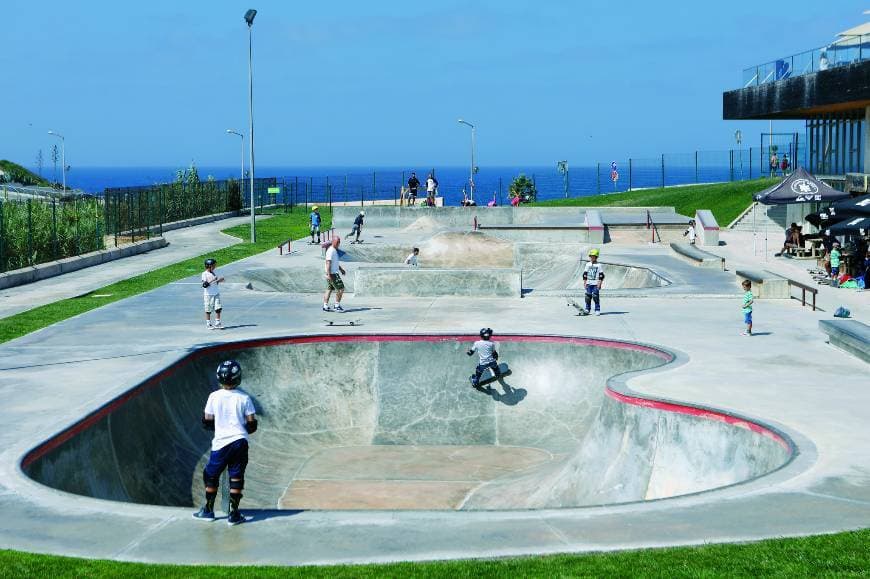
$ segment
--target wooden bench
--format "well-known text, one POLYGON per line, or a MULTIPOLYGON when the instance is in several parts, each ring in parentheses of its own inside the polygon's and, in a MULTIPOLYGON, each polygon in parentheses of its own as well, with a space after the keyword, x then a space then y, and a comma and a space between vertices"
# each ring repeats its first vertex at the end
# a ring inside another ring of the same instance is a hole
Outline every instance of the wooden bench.
POLYGON ((725 259, 721 257, 701 249, 694 245, 687 243, 670 243, 670 248, 680 258, 699 267, 706 268, 720 268, 725 271, 725 259))
POLYGON ((870 362, 870 326, 856 320, 840 319, 836 320, 819 320, 819 329, 828 335, 830 344, 847 352, 866 362, 870 362))
POLYGON ((736 270, 736 275, 740 281, 749 280, 752 284, 752 290, 755 297, 759 299, 787 299, 791 298, 789 280, 775 273, 765 270, 736 270))

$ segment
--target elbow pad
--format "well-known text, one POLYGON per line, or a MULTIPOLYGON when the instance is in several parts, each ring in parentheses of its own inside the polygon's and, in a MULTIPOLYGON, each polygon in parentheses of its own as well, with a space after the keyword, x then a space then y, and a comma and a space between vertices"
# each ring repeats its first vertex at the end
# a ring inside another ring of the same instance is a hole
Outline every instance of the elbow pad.
POLYGON ((257 419, 253 419, 252 421, 247 421, 245 424, 246 431, 250 434, 255 433, 258 428, 258 423, 257 419))
POLYGON ((215 420, 213 419, 207 419, 203 417, 202 420, 202 425, 204 430, 210 431, 214 431, 215 429, 215 420))
POLYGON ((598 277, 599 281, 603 281, 605 277, 604 273, 602 272, 600 272, 598 277))
POLYGON ((470 349, 465 353, 469 356, 472 356, 474 354, 474 350, 470 349))
POLYGON ((497 351, 494 350, 492 354, 493 358, 493 359, 498 360, 499 356, 497 351))
POLYGON ((582 274, 582 278, 585 282, 586 281, 588 277, 588 273, 584 271, 582 274))

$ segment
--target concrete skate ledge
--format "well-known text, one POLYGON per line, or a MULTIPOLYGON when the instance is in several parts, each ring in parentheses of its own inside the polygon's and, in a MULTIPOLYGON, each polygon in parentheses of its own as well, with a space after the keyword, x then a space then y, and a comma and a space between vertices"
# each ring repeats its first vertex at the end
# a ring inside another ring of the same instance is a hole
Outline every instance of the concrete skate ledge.
POLYGON ((25 268, 10 271, 0 274, 0 290, 27 284, 79 270, 104 263, 162 248, 168 246, 168 241, 161 236, 147 240, 139 241, 116 248, 101 250, 25 268))
POLYGON ((740 283, 745 280, 752 282, 752 291, 755 297, 759 299, 790 299, 790 288, 788 279, 767 270, 737 270, 736 275, 740 283))
POLYGON ((870 364, 870 326, 856 320, 843 320, 819 320, 819 327, 822 332, 828 335, 830 344, 870 364))
POLYGON ((468 269, 446 268, 412 268, 405 266, 378 266, 376 267, 361 267, 356 270, 354 281, 354 292, 356 296, 403 297, 470 296, 481 297, 522 297, 522 270, 518 268, 482 268, 468 269))
POLYGON ((719 227, 714 215, 708 210, 697 210, 695 215, 696 233, 701 246, 719 246, 719 227))
POLYGON ((700 249, 695 245, 684 243, 670 243, 671 250, 679 257, 685 261, 702 268, 721 268, 724 272, 725 268, 725 259, 721 257, 700 249))

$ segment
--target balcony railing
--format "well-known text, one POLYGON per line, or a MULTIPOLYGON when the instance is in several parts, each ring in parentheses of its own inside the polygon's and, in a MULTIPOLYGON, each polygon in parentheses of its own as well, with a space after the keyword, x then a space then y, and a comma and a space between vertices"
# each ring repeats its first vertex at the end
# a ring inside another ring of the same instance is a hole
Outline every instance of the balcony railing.
POLYGON ((809 74, 855 63, 870 59, 870 33, 865 35, 843 36, 832 44, 786 57, 745 69, 743 73, 743 88, 761 85, 789 78, 793 78, 809 74))

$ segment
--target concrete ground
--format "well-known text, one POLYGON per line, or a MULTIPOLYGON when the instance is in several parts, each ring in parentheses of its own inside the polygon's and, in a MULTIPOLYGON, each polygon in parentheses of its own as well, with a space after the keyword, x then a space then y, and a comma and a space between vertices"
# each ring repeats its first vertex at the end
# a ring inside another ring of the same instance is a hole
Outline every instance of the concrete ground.
MULTIPOLYGON (((88 557, 152 562, 250 564, 315 564, 480 557, 606 550, 738 541, 832 532, 870 526, 870 448, 861 442, 870 437, 870 391, 866 386, 867 364, 826 344, 817 320, 830 318, 833 304, 852 303, 853 316, 867 320, 866 294, 822 287, 819 300, 825 311, 812 311, 793 300, 758 300, 755 309, 755 336, 743 338, 738 285, 729 273, 674 265, 661 247, 604 245, 602 262, 611 254, 649 267, 687 289, 651 288, 601 294, 605 316, 577 318, 562 296, 530 293, 524 298, 345 298, 346 316, 363 321, 361 327, 327 327, 320 306, 320 295, 245 290, 239 272, 275 264, 316 263, 321 248, 299 244, 294 255, 278 258, 270 252, 221 269, 229 282, 223 290, 226 331, 206 331, 201 320, 201 291, 194 277, 90 312, 0 346, 0 393, 6 402, 0 424, 0 499, 4 514, 0 540, 6 548, 88 557), (19 462, 29 450, 187 354, 205 346, 265 337, 317 334, 401 333, 475 333, 484 325, 503 333, 593 336, 652 344, 678 353, 683 363, 632 377, 626 386, 637 395, 686 403, 735 413, 774 427, 794 441, 798 453, 786 466, 766 476, 715 490, 667 499, 597 507, 501 511, 248 510, 249 522, 239 527, 193 522, 190 508, 137 505, 75 496, 39 484, 23 474, 19 462)), ((794 265, 754 258, 743 237, 723 231, 724 246, 712 250, 727 256, 729 271, 745 265, 801 273, 794 265)))
MULTIPOLYGON (((0 290, 0 319, 53 302, 78 296, 110 284, 196 256, 211 250, 218 249, 241 242, 238 238, 221 233, 223 229, 248 222, 250 217, 237 217, 192 227, 165 232, 164 236, 170 244, 165 248, 95 266, 22 286, 0 290)), ((269 218, 261 215, 260 219, 269 218)))

